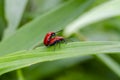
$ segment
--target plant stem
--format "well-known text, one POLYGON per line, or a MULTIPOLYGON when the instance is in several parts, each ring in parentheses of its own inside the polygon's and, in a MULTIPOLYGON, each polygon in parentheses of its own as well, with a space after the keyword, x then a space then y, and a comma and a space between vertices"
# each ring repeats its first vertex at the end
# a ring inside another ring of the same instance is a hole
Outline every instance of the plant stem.
POLYGON ((20 69, 15 71, 17 72, 17 74, 18 80, 25 80, 24 75, 23 77, 22 70, 20 69))

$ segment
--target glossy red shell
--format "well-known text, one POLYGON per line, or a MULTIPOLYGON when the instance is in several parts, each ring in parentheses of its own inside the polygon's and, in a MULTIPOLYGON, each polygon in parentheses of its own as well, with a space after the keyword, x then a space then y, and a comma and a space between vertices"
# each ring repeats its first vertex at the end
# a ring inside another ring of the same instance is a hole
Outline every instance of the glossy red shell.
POLYGON ((56 33, 54 32, 50 32, 46 34, 44 40, 44 45, 47 46, 49 45, 50 39, 51 39, 53 35, 51 35, 56 33))
POLYGON ((49 43, 49 46, 55 45, 55 44, 59 43, 59 42, 64 40, 64 38, 63 37, 55 36, 57 37, 52 38, 49 43))

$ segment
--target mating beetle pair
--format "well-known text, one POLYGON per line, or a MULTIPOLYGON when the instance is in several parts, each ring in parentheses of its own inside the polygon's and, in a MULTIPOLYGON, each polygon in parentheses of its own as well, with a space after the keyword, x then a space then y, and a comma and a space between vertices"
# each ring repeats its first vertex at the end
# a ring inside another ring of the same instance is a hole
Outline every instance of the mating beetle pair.
POLYGON ((48 32, 45 37, 44 40, 44 45, 47 46, 52 46, 57 44, 63 41, 65 42, 65 39, 62 37, 58 36, 57 37, 55 32, 54 32, 48 32))

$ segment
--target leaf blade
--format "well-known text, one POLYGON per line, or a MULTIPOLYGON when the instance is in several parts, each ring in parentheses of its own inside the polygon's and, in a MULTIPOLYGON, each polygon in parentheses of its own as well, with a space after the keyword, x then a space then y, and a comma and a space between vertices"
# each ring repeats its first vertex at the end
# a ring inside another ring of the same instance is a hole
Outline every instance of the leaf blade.
POLYGON ((120 44, 117 43, 119 42, 72 42, 74 43, 70 43, 66 45, 64 43, 61 48, 61 49, 54 51, 50 51, 52 50, 47 48, 41 47, 39 48, 34 50, 28 51, 17 52, 16 54, 3 56, 4 57, 0 57, 0 74, 1 74, 11 71, 21 68, 25 67, 38 63, 38 62, 51 61, 59 59, 69 58, 72 57, 83 56, 96 54, 107 53, 120 53, 119 47, 120 49, 120 44))

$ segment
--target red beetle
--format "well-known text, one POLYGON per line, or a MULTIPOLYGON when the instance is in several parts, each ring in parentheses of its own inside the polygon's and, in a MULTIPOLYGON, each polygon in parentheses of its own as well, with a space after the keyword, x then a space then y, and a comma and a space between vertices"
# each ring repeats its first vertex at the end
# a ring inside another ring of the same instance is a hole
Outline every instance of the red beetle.
POLYGON ((56 36, 53 38, 51 38, 48 46, 52 46, 59 43, 63 41, 64 43, 65 41, 66 40, 62 37, 56 36))
POLYGON ((48 46, 51 39, 53 37, 56 35, 55 32, 48 32, 45 37, 44 40, 44 45, 47 46, 48 46))

